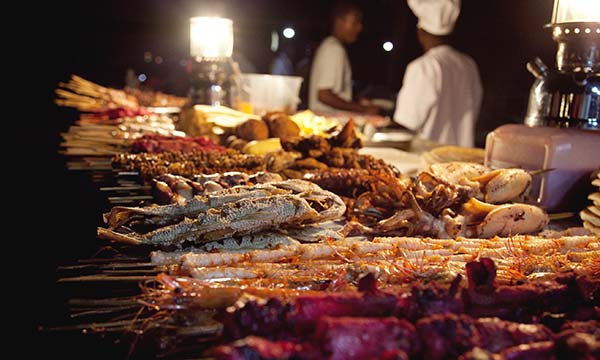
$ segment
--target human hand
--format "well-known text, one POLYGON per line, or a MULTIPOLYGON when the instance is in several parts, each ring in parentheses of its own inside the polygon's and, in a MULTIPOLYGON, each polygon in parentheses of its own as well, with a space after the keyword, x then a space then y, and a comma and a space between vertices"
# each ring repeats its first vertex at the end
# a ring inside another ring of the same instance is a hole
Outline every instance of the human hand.
POLYGON ((375 105, 370 104, 368 105, 363 106, 363 112, 370 115, 378 115, 380 111, 380 109, 379 107, 375 105))

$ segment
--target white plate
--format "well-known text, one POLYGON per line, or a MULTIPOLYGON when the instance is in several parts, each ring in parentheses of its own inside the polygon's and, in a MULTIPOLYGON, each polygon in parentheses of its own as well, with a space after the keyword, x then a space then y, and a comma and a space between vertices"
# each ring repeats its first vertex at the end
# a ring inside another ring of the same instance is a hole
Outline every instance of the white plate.
POLYGON ((394 166, 403 173, 409 174, 413 174, 424 167, 424 163, 419 155, 393 148, 385 147, 364 147, 359 150, 359 154, 366 154, 382 160, 394 166))
POLYGON ((410 142, 414 136, 410 133, 398 131, 400 132, 377 132, 372 135, 371 141, 374 142, 410 142))

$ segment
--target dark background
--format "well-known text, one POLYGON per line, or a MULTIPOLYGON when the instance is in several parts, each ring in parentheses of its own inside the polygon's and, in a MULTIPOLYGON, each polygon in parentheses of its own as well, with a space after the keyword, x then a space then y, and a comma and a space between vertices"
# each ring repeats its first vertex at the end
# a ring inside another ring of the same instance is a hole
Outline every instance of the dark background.
MULTIPOLYGON (((24 303, 27 329, 31 345, 24 349, 37 355, 65 358, 124 358, 127 348, 96 337, 37 331, 38 326, 62 325, 68 322, 64 302, 70 295, 70 288, 56 284, 56 266, 75 263, 76 259, 88 257, 96 251, 95 228, 99 225, 106 203, 87 173, 66 172, 63 159, 58 153, 59 133, 66 130, 78 115, 74 110, 57 108, 52 102, 56 85, 74 73, 106 86, 120 87, 124 85, 126 68, 145 73, 158 90, 184 95, 187 89, 185 67, 179 64, 187 59, 189 35, 189 17, 200 15, 221 15, 234 20, 236 50, 242 51, 260 72, 266 72, 274 54, 269 50, 271 33, 290 25, 296 29, 295 46, 301 49, 310 42, 317 44, 327 33, 331 1, 278 1, 274 0, 206 1, 171 0, 127 1, 106 1, 58 3, 43 11, 37 11, 29 21, 44 52, 30 55, 37 63, 26 70, 32 79, 28 85, 34 95, 25 112, 26 118, 18 123, 19 131, 27 135, 28 155, 19 160, 32 187, 38 189, 43 179, 43 192, 34 194, 37 202, 42 198, 41 214, 18 227, 28 235, 21 239, 24 245, 29 237, 34 241, 30 249, 35 275, 33 285, 27 283, 24 303), (153 62, 144 62, 144 52, 152 52, 153 62), (162 64, 154 62, 156 56, 162 56, 162 64)), ((463 9, 455 31, 456 47, 471 55, 479 65, 485 93, 478 127, 477 144, 483 146, 486 133, 503 123, 522 122, 532 78, 525 69, 526 62, 539 55, 548 65, 554 64, 555 45, 548 30, 542 28, 550 19, 553 0, 463 0, 463 9)), ((416 20, 403 0, 359 0, 364 10, 365 29, 357 42, 348 48, 357 87, 380 86, 398 92, 406 64, 421 54, 415 36, 416 20), (382 51, 381 44, 388 40, 394 43, 394 50, 389 53, 382 51)))

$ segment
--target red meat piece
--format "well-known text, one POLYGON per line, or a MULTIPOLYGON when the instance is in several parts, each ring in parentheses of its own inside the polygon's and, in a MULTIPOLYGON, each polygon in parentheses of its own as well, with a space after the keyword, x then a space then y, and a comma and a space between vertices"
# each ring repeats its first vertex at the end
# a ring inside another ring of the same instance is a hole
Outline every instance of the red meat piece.
POLYGON ((423 352, 424 358, 434 360, 438 359, 455 358, 481 343, 480 335, 476 327, 475 320, 466 315, 450 314, 434 315, 427 318, 420 319, 416 324, 417 330, 422 343, 423 352))
POLYGON ((327 317, 323 317, 319 320, 314 337, 316 341, 320 342, 323 353, 330 359, 356 359, 381 358, 385 353, 387 357, 399 350, 410 356, 416 355, 419 351, 420 345, 415 327, 408 321, 390 317, 384 318, 327 317))

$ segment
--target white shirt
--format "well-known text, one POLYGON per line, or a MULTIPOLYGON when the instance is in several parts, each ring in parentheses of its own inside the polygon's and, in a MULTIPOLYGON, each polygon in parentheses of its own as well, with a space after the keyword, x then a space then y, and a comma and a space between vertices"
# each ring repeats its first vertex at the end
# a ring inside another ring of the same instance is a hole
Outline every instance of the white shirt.
POLYGON ((316 52, 313 61, 311 69, 308 99, 309 99, 309 107, 312 111, 320 113, 334 112, 336 109, 323 103, 318 100, 318 90, 329 89, 335 94, 346 101, 352 101, 352 73, 350 63, 345 49, 341 42, 332 35, 323 40, 316 52))
POLYGON ((440 143, 470 147, 474 147, 474 133, 475 123, 478 117, 483 93, 477 65, 471 57, 458 51, 447 45, 433 47, 423 55, 410 63, 406 70, 403 82, 403 86, 398 95, 394 120, 398 123, 410 129, 418 132, 420 136, 440 143))

